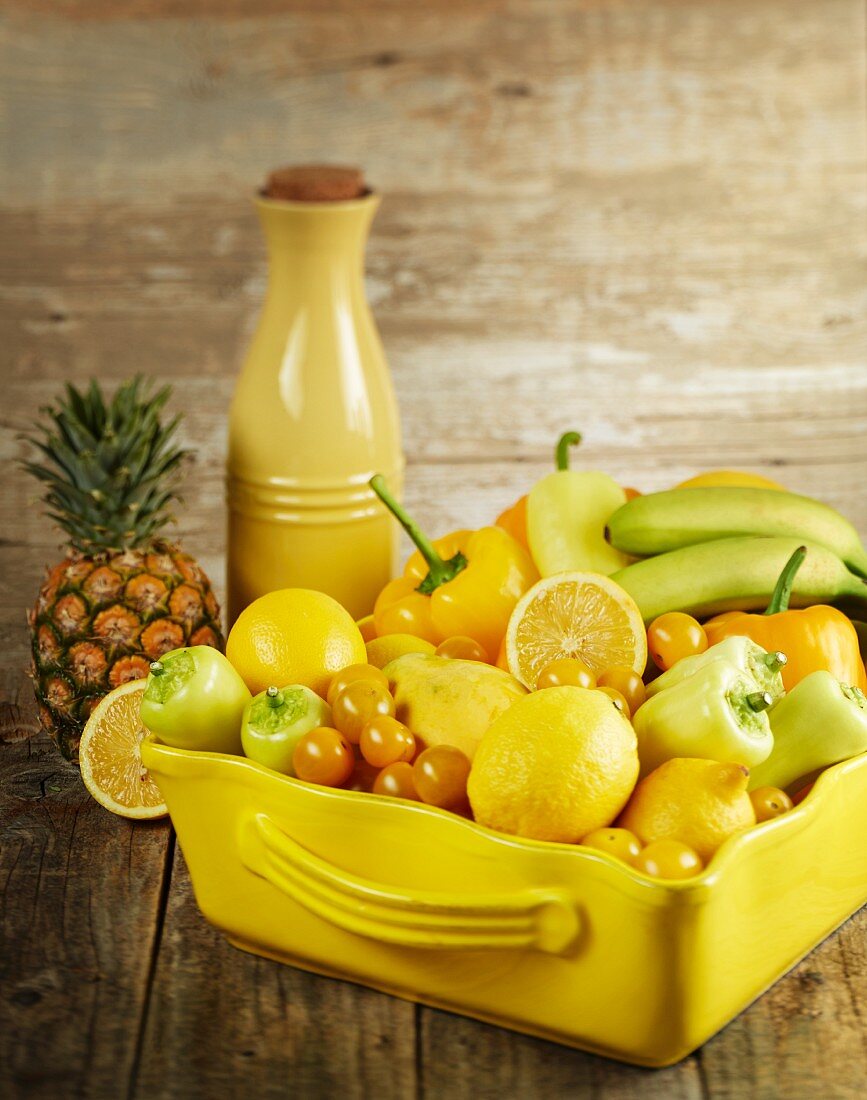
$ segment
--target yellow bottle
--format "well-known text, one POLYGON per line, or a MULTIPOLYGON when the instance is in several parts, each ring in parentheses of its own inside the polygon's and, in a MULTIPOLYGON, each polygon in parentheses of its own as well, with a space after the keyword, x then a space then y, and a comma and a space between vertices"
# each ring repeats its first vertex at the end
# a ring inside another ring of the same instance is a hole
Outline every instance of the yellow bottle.
POLYGON ((263 312, 236 387, 230 415, 228 470, 228 612, 230 624, 250 601, 273 589, 294 586, 319 589, 335 597, 357 618, 369 612, 380 589, 395 573, 398 528, 367 485, 374 472, 384 473, 390 485, 401 487, 403 466, 397 405, 379 336, 365 297, 363 278, 364 244, 380 198, 367 192, 356 199, 328 202, 286 201, 264 197, 255 200, 268 247, 269 281, 263 312))

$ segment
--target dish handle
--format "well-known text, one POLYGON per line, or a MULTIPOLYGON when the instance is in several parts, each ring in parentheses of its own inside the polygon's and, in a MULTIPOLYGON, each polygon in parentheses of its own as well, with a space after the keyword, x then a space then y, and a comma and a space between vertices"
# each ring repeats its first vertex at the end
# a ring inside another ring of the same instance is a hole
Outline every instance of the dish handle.
POLYGON ((248 816, 239 833, 240 858, 248 870, 264 879, 313 914, 343 930, 387 944, 414 948, 456 950, 505 949, 533 949, 556 955, 567 954, 575 945, 581 929, 581 918, 568 892, 554 888, 529 888, 508 893, 445 893, 416 890, 406 891, 351 874, 308 851, 264 813, 248 816))

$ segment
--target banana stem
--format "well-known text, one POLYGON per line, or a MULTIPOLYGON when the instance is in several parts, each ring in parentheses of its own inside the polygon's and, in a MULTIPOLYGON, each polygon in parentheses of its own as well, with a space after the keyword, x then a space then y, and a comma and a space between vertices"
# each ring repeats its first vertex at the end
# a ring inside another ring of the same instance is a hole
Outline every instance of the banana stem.
POLYGON ((788 610, 790 600, 795 577, 807 554, 806 546, 800 546, 793 553, 783 569, 778 579, 768 607, 764 614, 771 615, 788 610))
POLYGON ((570 431, 563 434, 560 438, 555 449, 555 461, 557 471, 569 470, 569 456, 568 452, 570 446, 577 446, 581 443, 582 437, 580 433, 575 431, 570 431))
POLYGON ((416 590, 424 594, 429 594, 437 588, 451 580, 466 567, 468 563, 466 558, 460 551, 447 561, 439 555, 432 543, 392 495, 388 488, 382 475, 376 474, 369 481, 369 486, 398 521, 419 551, 428 566, 428 573, 416 590))
POLYGON ((756 712, 764 711, 772 705, 773 701, 772 695, 766 691, 759 691, 750 693, 746 697, 746 702, 750 709, 756 712))

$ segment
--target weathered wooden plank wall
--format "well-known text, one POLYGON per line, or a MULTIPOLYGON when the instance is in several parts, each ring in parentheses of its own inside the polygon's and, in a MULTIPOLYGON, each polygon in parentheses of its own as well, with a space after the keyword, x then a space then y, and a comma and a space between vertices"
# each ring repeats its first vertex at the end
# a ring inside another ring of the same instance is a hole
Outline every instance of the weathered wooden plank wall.
POLYGON ((433 530, 487 520, 548 466, 553 438, 566 426, 585 431, 584 460, 642 488, 661 487, 704 465, 751 466, 842 507, 867 535, 867 368, 865 13, 864 0, 636 0, 431 0, 427 3, 272 0, 6 0, 0 7, 0 520, 0 628, 4 940, 0 969, 0 1079, 13 1095, 173 1095, 280 1094, 290 1076, 299 1094, 467 1096, 552 1095, 727 1097, 789 1097, 863 1095, 864 917, 856 921, 696 1057, 674 1070, 651 1076, 259 962, 233 952, 198 919, 184 865, 163 827, 137 829, 107 818, 33 732, 22 615, 59 540, 32 507, 33 490, 12 464, 24 451, 18 433, 65 378, 118 380, 138 370, 175 381, 187 440, 198 449, 179 531, 221 583, 223 422, 235 370, 264 289, 264 253, 248 197, 266 169, 281 161, 338 160, 360 163, 386 197, 369 246, 369 289, 393 368, 405 426, 409 504, 433 530))

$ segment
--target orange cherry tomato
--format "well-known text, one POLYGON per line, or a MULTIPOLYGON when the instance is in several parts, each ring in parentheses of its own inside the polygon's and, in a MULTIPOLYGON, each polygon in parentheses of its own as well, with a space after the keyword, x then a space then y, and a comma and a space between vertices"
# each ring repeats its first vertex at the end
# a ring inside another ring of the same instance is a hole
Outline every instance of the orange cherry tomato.
POLYGON ((359 743, 361 754, 368 763, 378 768, 383 768, 390 764, 400 761, 411 762, 416 750, 416 744, 414 736, 404 724, 385 714, 377 714, 368 721, 362 730, 359 743))
POLYGON ((450 810, 454 810, 467 805, 467 782, 471 766, 469 758, 460 750, 455 747, 443 744, 430 747, 421 753, 413 766, 414 783, 419 798, 426 803, 450 810))
POLYGON ((377 794, 417 801, 418 795, 415 788, 413 776, 413 766, 406 762, 397 762, 389 765, 381 770, 377 776, 373 786, 373 792, 377 794))
POLYGON ((793 808, 793 802, 786 792, 778 788, 767 786, 754 789, 749 795, 755 812, 757 824, 777 817, 793 808))
POLYGON ((596 677, 586 664, 578 659, 570 658, 563 658, 550 663, 540 673, 537 679, 536 689, 541 690, 546 688, 565 685, 592 688, 596 687, 596 677))
POLYGON ((338 672, 332 677, 327 694, 327 702, 332 705, 338 693, 351 682, 361 680, 375 682, 388 689, 388 681, 381 669, 369 664, 355 664, 346 667, 338 672))
POLYGON ((631 863, 641 850, 641 844, 637 837, 631 831, 617 827, 608 827, 595 830, 581 840, 581 845, 611 854, 627 863, 631 863))
POLYGON ((604 670, 597 679, 597 687, 608 687, 616 689, 627 701, 630 714, 634 714, 646 699, 646 689, 641 676, 629 667, 623 665, 604 670))
POLYGON ((699 855, 690 847, 674 839, 665 838, 650 842, 632 861, 632 866, 650 876, 667 879, 683 879, 698 874, 704 867, 699 855))
POLYGON ((336 729, 328 727, 318 727, 306 733, 299 739, 293 754, 293 764, 297 777, 305 781, 331 787, 341 786, 351 777, 355 766, 355 757, 352 747, 344 736, 336 729))
POLYGON ((488 654, 480 644, 472 638, 464 636, 452 636, 440 643, 435 652, 439 656, 448 658, 489 663, 488 654))
POLYGON ((362 758, 356 758, 354 768, 349 779, 344 785, 344 789, 368 793, 372 792, 379 770, 369 764, 362 758))
POLYGON ((647 633, 649 650, 654 663, 663 671, 667 670, 683 658, 704 652, 708 647, 708 639, 702 626, 694 617, 681 612, 669 612, 658 617, 649 625, 647 633))
POLYGON ((627 719, 631 719, 631 709, 627 700, 623 694, 615 688, 607 686, 597 686, 596 690, 608 696, 627 719))
POLYGON ((387 688, 376 682, 365 680, 357 680, 349 683, 337 694, 332 705, 332 723, 353 744, 358 744, 363 727, 376 715, 387 715, 393 717, 395 712, 395 702, 387 688))

